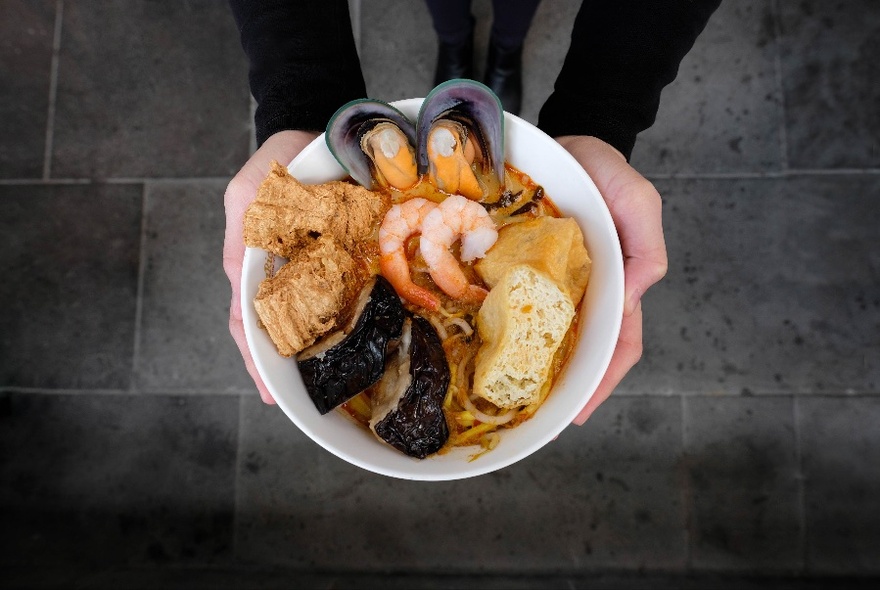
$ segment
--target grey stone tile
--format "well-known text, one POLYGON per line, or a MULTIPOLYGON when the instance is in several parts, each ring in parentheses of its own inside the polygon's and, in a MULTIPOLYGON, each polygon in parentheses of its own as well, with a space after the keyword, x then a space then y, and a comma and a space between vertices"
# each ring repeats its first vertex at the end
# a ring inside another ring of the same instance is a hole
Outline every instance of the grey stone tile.
POLYGON ((0 384, 27 387, 94 388, 128 388, 130 384, 137 288, 142 200, 142 187, 138 185, 90 185, 26 186, 0 185, 0 232, 5 242, 0 257, 0 299, 0 384))
POLYGON ((43 169, 55 17, 55 2, 48 0, 6 0, 0 3, 0 71, 2 76, 0 86, 0 118, 3 128, 0 134, 0 178, 30 178, 42 176, 43 169))
POLYGON ((520 116, 530 122, 536 125, 541 107, 552 92, 570 44, 571 31, 581 3, 564 0, 542 0, 536 13, 526 40, 523 52, 523 102, 520 116))
POLYGON ((393 0, 373 0, 361 3, 360 42, 361 65, 369 97, 390 101, 414 97, 424 97, 431 88, 433 81, 437 43, 427 7, 423 1, 393 0))
POLYGON ((103 564, 223 563, 231 554, 235 466, 239 399, 220 396, 180 398, 168 396, 0 394, 0 446, 3 455, 0 464, 0 510, 3 526, 0 530, 0 566, 73 566, 92 569, 103 564))
POLYGON ((672 569, 684 567, 685 538, 679 486, 681 441, 680 400, 676 398, 611 398, 583 428, 572 427, 537 454, 506 469, 478 478, 449 482, 409 482, 378 476, 345 463, 322 449, 295 428, 278 408, 263 406, 255 395, 243 405, 236 545, 237 556, 243 563, 343 571, 474 572, 584 571, 603 567, 672 569))
MULTIPOLYGON (((432 87, 436 60, 437 42, 429 13, 424 3, 405 0, 380 0, 361 3, 361 62, 369 95, 385 100, 425 96, 432 87), (403 35, 400 31, 413 31, 414 34, 403 35)), ((532 123, 537 123, 538 112, 551 91, 568 47, 573 20, 579 4, 560 0, 544 0, 539 7, 526 40, 523 55, 524 86, 521 116, 532 123)), ((476 19, 474 69, 474 77, 481 80, 485 67, 488 40, 492 19, 492 2, 488 0, 477 0, 472 3, 472 13, 476 19)))
POLYGON ((121 588, 161 588, 165 590, 234 590, 257 588, 265 590, 299 588, 345 590, 550 590, 564 588, 575 590, 754 590, 761 589, 784 590, 823 590, 837 588, 874 590, 879 580, 869 577, 844 577, 754 576, 708 573, 682 574, 658 572, 582 572, 567 575, 551 573, 533 574, 435 573, 417 574, 406 572, 380 573, 352 573, 305 571, 295 568, 213 567, 189 567, 116 567, 94 572, 46 568, 35 569, 11 568, 4 570, 4 580, 11 588, 88 588, 92 590, 117 590, 121 588))
POLYGON ((749 172, 776 170, 781 166, 780 130, 782 125, 781 101, 775 73, 776 48, 772 3, 759 0, 739 0, 735 2, 723 2, 680 66, 676 80, 663 91, 656 123, 648 130, 639 135, 632 157, 634 167, 648 173, 749 172))
POLYGON ((877 64, 877 56, 880 52, 880 12, 876 3, 871 0, 829 3, 818 0, 808 0, 801 2, 780 2, 781 44, 781 65, 786 111, 786 131, 790 165, 795 168, 880 167, 880 107, 880 86, 877 82, 880 71, 877 64))
POLYGON ((227 176, 234 174, 248 157, 250 108, 246 61, 227 2, 197 0, 187 3, 135 1, 120 3, 66 2, 64 9, 52 169, 54 177, 166 177, 227 176))
POLYGON ((880 397, 818 397, 798 400, 805 489, 807 572, 837 575, 877 575, 880 570, 880 505, 877 500, 880 495, 880 436, 877 425, 880 420, 880 397))
POLYGON ((224 182, 149 183, 146 194, 145 262, 139 351, 135 371, 135 384, 140 389, 154 391, 202 390, 213 391, 256 391, 236 346, 229 333, 230 286, 222 267, 222 250, 225 222, 223 204, 224 182))
POLYGON ((808 175, 764 179, 663 180, 655 183, 665 198, 664 222, 670 263, 668 276, 647 293, 643 301, 645 354, 642 360, 626 378, 620 390, 636 392, 801 393, 824 392, 875 392, 880 382, 880 251, 876 247, 880 179, 876 175, 808 175))
POLYGON ((802 521, 794 421, 793 400, 789 396, 768 398, 723 396, 685 398, 684 425, 689 484, 685 488, 688 499, 691 565, 696 570, 734 571, 747 573, 796 572, 802 568, 802 521))
MULTIPOLYGON (((776 45, 770 4, 757 0, 723 4, 681 66, 678 79, 664 92, 657 123, 640 137, 632 160, 639 169, 652 173, 720 171, 762 171, 779 169, 781 162, 780 130, 782 114, 774 67, 776 45)), ((431 88, 436 52, 436 41, 429 14, 422 3, 386 0, 362 3, 361 58, 369 94, 387 100, 423 95, 431 88), (406 29, 424 32, 420 35, 400 35, 406 29)), ((571 29, 579 4, 560 0, 544 0, 536 15, 524 47, 524 91, 522 117, 535 124, 541 106, 551 92, 569 45, 571 29)), ((477 21, 475 36, 475 77, 482 76, 492 15, 490 0, 474 1, 472 11, 477 21)))

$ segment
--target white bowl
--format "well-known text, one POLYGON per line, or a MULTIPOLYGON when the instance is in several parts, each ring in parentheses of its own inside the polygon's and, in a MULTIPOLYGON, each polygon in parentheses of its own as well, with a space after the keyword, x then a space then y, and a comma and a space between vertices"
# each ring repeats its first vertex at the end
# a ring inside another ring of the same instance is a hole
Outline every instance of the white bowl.
MULTIPOLYGON (((410 480, 453 480, 485 474, 508 466, 530 455, 555 438, 577 415, 591 397, 607 368, 619 334, 624 298, 624 280, 621 249, 617 232, 606 204, 589 176, 570 154, 551 138, 528 122, 505 113, 506 160, 542 186, 564 216, 572 216, 582 229, 592 264, 591 276, 581 309, 580 332, 576 348, 548 398, 531 419, 514 428, 500 431, 500 442, 496 448, 471 461, 479 447, 462 447, 422 460, 409 457, 378 440, 372 433, 335 411, 321 416, 306 393, 294 360, 280 356, 265 330, 260 329, 253 303, 259 284, 265 277, 265 251, 249 247, 245 253, 241 289, 244 326, 249 346, 258 371, 278 405, 299 428, 321 446, 346 461, 375 473, 410 480)), ((319 183, 346 177, 345 173, 330 153, 322 134, 302 151, 287 168, 303 183, 319 183)), ((422 99, 407 99, 392 103, 415 122, 422 99)))

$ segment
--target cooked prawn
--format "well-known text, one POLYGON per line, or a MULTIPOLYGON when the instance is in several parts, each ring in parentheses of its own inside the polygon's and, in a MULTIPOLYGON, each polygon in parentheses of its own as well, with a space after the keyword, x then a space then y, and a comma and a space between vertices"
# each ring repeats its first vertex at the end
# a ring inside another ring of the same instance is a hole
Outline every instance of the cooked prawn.
POLYGON ((438 206, 434 203, 422 198, 414 198, 399 204, 393 205, 385 216, 379 231, 380 263, 381 274, 393 285, 398 294, 408 301, 431 310, 437 310, 440 306, 440 301, 434 294, 412 282, 405 247, 406 240, 411 236, 420 232, 423 221, 429 213, 438 206))
POLYGON ((470 284, 455 258, 449 249, 456 240, 461 239, 461 260, 467 262, 483 257, 487 250, 497 241, 498 233, 494 223, 482 205, 458 195, 448 197, 424 217, 420 246, 421 252, 428 266, 431 277, 438 286, 451 297, 472 301, 482 301, 488 292, 480 286, 470 284))

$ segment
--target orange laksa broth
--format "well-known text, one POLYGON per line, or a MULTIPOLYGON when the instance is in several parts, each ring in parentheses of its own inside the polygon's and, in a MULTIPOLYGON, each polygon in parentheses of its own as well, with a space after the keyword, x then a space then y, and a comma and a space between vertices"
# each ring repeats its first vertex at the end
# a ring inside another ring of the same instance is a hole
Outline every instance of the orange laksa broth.
MULTIPOLYGON (((440 453, 457 446, 478 445, 488 451, 498 444, 498 430, 517 426, 532 417, 546 398, 574 348, 580 312, 580 301, 568 331, 553 358, 549 374, 537 401, 515 409, 502 409, 472 393, 476 356, 482 342, 477 330, 477 316, 481 303, 453 299, 436 286, 419 251, 419 235, 415 234, 406 241, 406 249, 412 281, 435 295, 441 302, 440 308, 434 311, 403 301, 408 310, 427 319, 437 331, 443 345, 451 376, 443 407, 450 433, 450 438, 440 453)), ((541 188, 529 176, 509 165, 505 165, 506 189, 502 190, 497 181, 488 176, 480 177, 490 196, 482 202, 499 231, 511 224, 520 223, 544 216, 561 217, 560 212, 541 188)), ((448 197, 424 178, 412 188, 402 191, 390 187, 383 189, 390 197, 393 205, 418 197, 438 203, 448 197)), ((371 397, 378 386, 374 385, 343 404, 339 409, 368 429, 371 413, 371 397)), ((380 274, 378 240, 374 240, 368 248, 359 253, 359 261, 370 274, 380 274)), ((474 267, 475 262, 467 263, 461 261, 457 241, 452 250, 469 283, 486 287, 474 267)))

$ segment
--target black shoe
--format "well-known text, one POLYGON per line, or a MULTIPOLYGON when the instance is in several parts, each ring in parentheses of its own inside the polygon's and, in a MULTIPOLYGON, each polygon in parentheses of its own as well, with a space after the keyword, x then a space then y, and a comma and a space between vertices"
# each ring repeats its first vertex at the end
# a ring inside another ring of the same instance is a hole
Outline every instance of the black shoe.
POLYGON ((514 114, 519 114, 522 98, 522 46, 511 49, 505 49, 496 45, 494 41, 490 41, 488 52, 487 65, 484 81, 487 86, 495 92, 501 100, 504 110, 514 114))
POLYGON ((434 83, 435 86, 448 80, 459 78, 473 78, 473 37, 472 32, 463 43, 453 45, 442 42, 439 43, 434 83))

